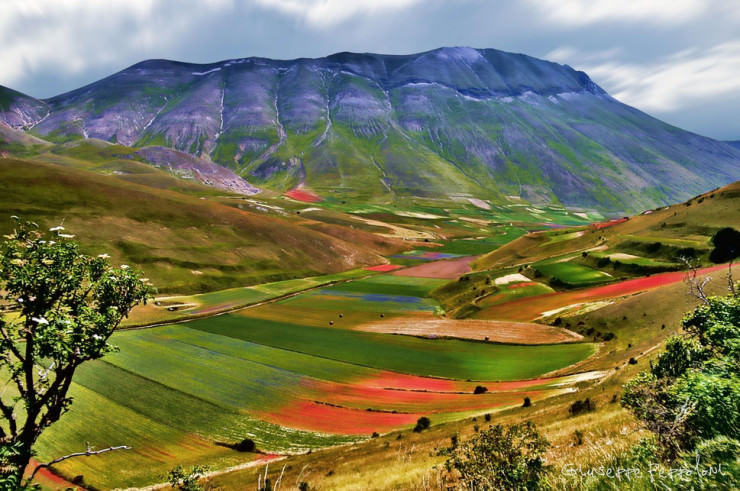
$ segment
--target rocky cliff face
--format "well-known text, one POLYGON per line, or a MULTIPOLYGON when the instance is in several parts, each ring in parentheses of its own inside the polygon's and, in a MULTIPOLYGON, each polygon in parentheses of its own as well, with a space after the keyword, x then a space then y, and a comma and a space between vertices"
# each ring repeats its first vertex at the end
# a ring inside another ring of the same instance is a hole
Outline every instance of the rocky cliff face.
POLYGON ((342 53, 323 58, 286 61, 250 58, 198 65, 159 60, 142 62, 89 86, 37 103, 50 109, 30 118, 33 133, 54 140, 96 138, 136 146, 156 145, 170 147, 232 168, 260 186, 284 189, 304 183, 321 194, 363 198, 415 195, 438 197, 466 195, 503 202, 513 195, 537 202, 558 202, 571 206, 595 208, 612 212, 626 212, 676 201, 740 178, 740 149, 681 130, 614 100, 584 74, 569 67, 518 54, 468 48, 444 48, 409 56, 342 53))

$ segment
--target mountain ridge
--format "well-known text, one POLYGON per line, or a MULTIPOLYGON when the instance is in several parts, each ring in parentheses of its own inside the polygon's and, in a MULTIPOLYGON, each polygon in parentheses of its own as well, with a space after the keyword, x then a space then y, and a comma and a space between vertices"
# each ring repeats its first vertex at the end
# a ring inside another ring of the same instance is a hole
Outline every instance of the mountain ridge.
POLYGON ((255 57, 200 64, 163 60, 146 60, 84 87, 39 102, 49 107, 49 114, 33 123, 31 133, 55 142, 93 137, 136 147, 166 146, 230 167, 257 186, 282 190, 304 185, 327 197, 394 200, 411 195, 452 199, 461 196, 481 198, 494 202, 510 202, 512 196, 534 202, 604 210, 612 214, 649 208, 680 200, 739 178, 740 149, 670 126, 612 98, 585 74, 568 66, 495 49, 442 48, 411 55, 362 54, 343 52, 320 58, 277 60, 255 57))

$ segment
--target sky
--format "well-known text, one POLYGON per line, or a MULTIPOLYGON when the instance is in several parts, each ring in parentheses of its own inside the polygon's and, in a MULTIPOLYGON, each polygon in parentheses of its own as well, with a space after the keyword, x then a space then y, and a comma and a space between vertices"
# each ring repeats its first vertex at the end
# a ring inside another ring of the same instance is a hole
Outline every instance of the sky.
POLYGON ((0 84, 39 98, 50 97, 85 85, 145 59, 162 58, 198 63, 253 56, 286 59, 323 56, 342 51, 406 54, 430 50, 442 46, 468 46, 512 51, 567 64, 586 73, 614 97, 676 126, 718 139, 740 139, 740 2, 733 0, 195 0, 0 0, 0 84))

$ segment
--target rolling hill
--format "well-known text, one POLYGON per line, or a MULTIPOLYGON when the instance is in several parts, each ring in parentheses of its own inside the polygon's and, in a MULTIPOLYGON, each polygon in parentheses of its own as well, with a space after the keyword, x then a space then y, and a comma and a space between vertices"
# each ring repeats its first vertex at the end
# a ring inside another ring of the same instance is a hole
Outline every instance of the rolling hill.
POLYGON ((16 215, 48 227, 64 224, 68 232, 79 237, 88 254, 110 253, 116 262, 132 264, 143 270, 162 292, 196 292, 343 271, 386 261, 379 254, 396 252, 406 247, 398 241, 342 226, 324 227, 321 222, 289 215, 282 209, 266 214, 239 208, 246 198, 239 195, 225 195, 201 184, 181 179, 147 164, 134 161, 107 161, 99 165, 112 170, 105 176, 89 161, 76 161, 65 155, 57 155, 63 164, 12 158, 0 158, 0 231, 6 232, 13 226, 9 216, 16 215), (79 168, 79 162, 86 162, 90 169, 79 168))
POLYGON ((613 99, 585 74, 564 65, 492 49, 442 48, 419 54, 399 56, 341 53, 324 58, 283 61, 253 57, 200 65, 163 60, 144 61, 88 86, 42 101, 3 89, 0 119, 56 143, 90 137, 135 147, 156 146, 170 147, 231 168, 257 186, 283 191, 301 185, 312 189, 320 195, 385 200, 412 195, 441 198, 463 195, 505 203, 517 196, 534 203, 558 203, 616 214, 632 212, 681 200, 740 178, 740 150, 732 146, 675 128, 613 99))

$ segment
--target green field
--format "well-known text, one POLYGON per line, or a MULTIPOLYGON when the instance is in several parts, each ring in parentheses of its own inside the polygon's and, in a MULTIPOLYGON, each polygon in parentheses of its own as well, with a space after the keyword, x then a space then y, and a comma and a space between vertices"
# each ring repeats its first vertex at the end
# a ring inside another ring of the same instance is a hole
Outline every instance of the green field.
POLYGON ((329 292, 336 291, 373 294, 426 297, 434 289, 446 283, 447 280, 385 275, 379 275, 374 277, 352 281, 324 289, 329 292))
POLYGON ((505 286, 501 287, 495 293, 484 298, 478 302, 479 307, 484 308, 490 306, 508 302, 521 298, 551 293, 555 290, 544 284, 538 282, 537 284, 524 286, 516 288, 509 288, 505 286))
POLYGON ((304 308, 312 310, 323 310, 332 312, 336 314, 348 312, 363 312, 381 314, 412 312, 426 312, 433 313, 441 311, 438 303, 432 299, 413 296, 358 292, 327 288, 318 290, 309 291, 304 294, 279 301, 279 305, 304 308))
POLYGON ((129 318, 125 319, 121 326, 128 327, 176 321, 209 315, 224 311, 236 309, 321 286, 377 274, 363 269, 356 269, 340 273, 268 283, 247 287, 236 288, 195 295, 163 297, 157 298, 145 305, 141 305, 134 310, 129 318))
POLYGON ((310 327, 233 315, 223 315, 216 318, 192 321, 185 325, 191 328, 256 343, 359 365, 417 375, 476 380, 515 380, 531 378, 577 362, 592 354, 595 348, 590 344, 574 344, 531 346, 518 346, 450 340, 429 340, 412 337, 368 333, 330 328, 310 327))
POLYGON ((573 287, 588 286, 612 281, 613 277, 603 272, 588 267, 583 265, 568 261, 561 262, 550 262, 536 263, 534 266, 537 271, 543 275, 549 277, 559 280, 562 284, 573 287))

